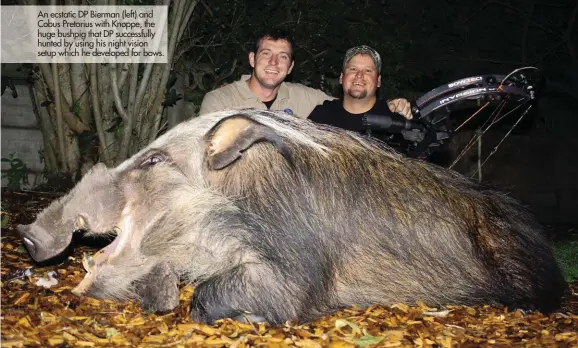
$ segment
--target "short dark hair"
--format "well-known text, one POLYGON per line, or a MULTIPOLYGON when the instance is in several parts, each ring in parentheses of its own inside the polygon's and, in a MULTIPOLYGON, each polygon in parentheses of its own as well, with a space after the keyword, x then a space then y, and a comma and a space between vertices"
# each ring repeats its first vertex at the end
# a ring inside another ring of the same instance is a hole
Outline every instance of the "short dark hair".
POLYGON ((291 50, 290 53, 290 57, 293 62, 294 58, 294 47, 293 40, 292 36, 288 33, 282 30, 273 30, 266 32, 257 38, 254 50, 255 55, 258 52, 263 40, 270 40, 277 41, 282 40, 287 41, 290 45, 291 50))

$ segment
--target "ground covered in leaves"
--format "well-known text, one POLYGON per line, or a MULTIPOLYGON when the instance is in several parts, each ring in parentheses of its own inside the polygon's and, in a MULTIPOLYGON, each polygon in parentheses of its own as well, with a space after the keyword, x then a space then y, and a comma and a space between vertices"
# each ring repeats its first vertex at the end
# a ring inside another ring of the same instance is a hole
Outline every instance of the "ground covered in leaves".
POLYGON ((428 308, 424 306, 410 307, 400 304, 389 307, 376 307, 346 310, 306 325, 286 324, 280 327, 268 327, 258 324, 246 324, 225 320, 211 326, 191 322, 188 318, 188 301, 194 289, 184 284, 181 290, 181 304, 174 312, 164 315, 146 313, 134 303, 125 303, 74 296, 70 291, 85 275, 82 263, 83 252, 94 253, 98 248, 85 242, 79 244, 57 264, 39 266, 32 262, 14 230, 17 223, 31 223, 38 212, 58 196, 52 194, 3 191, 2 195, 1 284, 1 347, 94 347, 98 346, 159 347, 193 347, 197 346, 230 347, 262 346, 333 347, 375 346, 386 347, 422 346, 449 347, 453 346, 474 347, 482 346, 567 347, 578 346, 578 282, 571 285, 561 310, 554 314, 526 313, 488 306, 468 307, 428 308))

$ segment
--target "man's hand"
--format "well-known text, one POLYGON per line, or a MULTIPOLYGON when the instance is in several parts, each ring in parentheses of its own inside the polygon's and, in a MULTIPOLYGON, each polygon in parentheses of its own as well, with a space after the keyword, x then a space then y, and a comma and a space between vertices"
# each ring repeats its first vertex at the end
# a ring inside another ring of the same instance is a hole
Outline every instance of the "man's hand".
POLYGON ((398 98, 396 99, 390 100, 387 102, 389 109, 393 112, 399 113, 400 114, 404 116, 408 120, 413 118, 413 116, 411 112, 411 107, 410 102, 406 99, 402 98, 398 98))

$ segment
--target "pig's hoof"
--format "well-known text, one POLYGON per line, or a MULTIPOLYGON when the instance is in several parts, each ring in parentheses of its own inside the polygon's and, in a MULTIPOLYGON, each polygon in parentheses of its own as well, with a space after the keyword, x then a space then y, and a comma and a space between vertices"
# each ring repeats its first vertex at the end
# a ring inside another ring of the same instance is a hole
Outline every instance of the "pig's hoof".
POLYGON ((191 310, 191 314, 190 317, 191 321, 196 322, 210 324, 214 324, 217 320, 226 318, 230 318, 236 321, 247 324, 254 323, 263 323, 268 324, 267 320, 263 317, 258 315, 246 313, 235 315, 229 315, 223 314, 219 315, 214 313, 210 314, 206 313, 204 310, 197 307, 196 310, 191 310))
POLYGON ((190 317, 191 321, 209 324, 213 324, 218 320, 228 318, 244 323, 267 323, 267 320, 263 317, 255 314, 233 309, 225 304, 213 305, 209 305, 200 301, 193 294, 193 298, 191 302, 191 313, 190 317))
POLYGON ((234 318, 242 314, 238 311, 236 311, 227 306, 221 304, 216 306, 214 305, 209 305, 200 301, 194 294, 191 303, 191 313, 190 317, 191 321, 195 322, 204 323, 211 325, 215 323, 215 321, 226 318, 234 318))
POLYGON ((255 323, 263 323, 268 324, 266 319, 265 318, 258 315, 252 314, 241 314, 232 319, 246 324, 255 323))
POLYGON ((164 294, 157 294, 159 298, 153 299, 148 298, 142 300, 142 306, 146 312, 152 312, 160 314, 165 314, 170 312, 176 308, 179 304, 178 291, 176 295, 167 294, 165 298, 162 298, 164 294))
POLYGON ((137 292, 140 298, 141 305, 146 311, 162 313, 170 312, 179 305, 179 299, 178 278, 168 263, 160 263, 152 269, 150 273, 145 278, 141 280, 137 286, 137 292))
POLYGON ((195 300, 195 296, 193 294, 193 299, 191 303, 190 310, 191 314, 190 315, 190 320, 194 322, 204 323, 209 324, 213 324, 217 320, 222 318, 217 318, 213 316, 210 316, 204 306, 200 302, 195 300))

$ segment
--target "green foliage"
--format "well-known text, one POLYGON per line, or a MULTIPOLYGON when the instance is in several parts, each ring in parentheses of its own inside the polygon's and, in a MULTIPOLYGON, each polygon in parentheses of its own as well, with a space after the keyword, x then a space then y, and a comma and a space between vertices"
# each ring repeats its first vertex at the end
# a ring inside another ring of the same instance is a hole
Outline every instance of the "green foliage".
POLYGON ((13 153, 9 155, 9 158, 1 158, 1 161, 8 163, 10 167, 2 174, 2 178, 6 178, 8 182, 7 183, 7 187, 12 190, 21 190, 21 185, 28 185, 28 169, 25 163, 19 158, 15 158, 13 153))
POLYGON ((111 124, 109 128, 105 129, 106 132, 112 133, 116 133, 119 138, 122 134, 123 125, 123 121, 121 117, 115 117, 111 122, 111 124))
POLYGON ((350 327, 354 335, 359 335, 363 334, 363 336, 359 338, 352 341, 356 346, 364 347, 375 344, 379 344, 383 339, 383 337, 377 337, 369 334, 366 328, 362 328, 358 325, 350 321, 343 319, 339 319, 335 321, 335 329, 341 329, 345 327, 350 327))
POLYGON ((114 328, 108 328, 104 331, 106 331, 106 337, 109 338, 110 338, 118 334, 118 331, 114 328))
POLYGON ((80 114, 81 110, 81 107, 80 102, 76 102, 73 107, 73 111, 76 115, 80 114))
POLYGON ((380 343, 383 339, 383 337, 379 337, 373 336, 367 333, 365 333, 367 334, 358 339, 353 341, 354 344, 360 347, 366 347, 370 345, 376 345, 380 343))
POLYGON ((568 241, 565 241, 557 243, 555 250, 556 257, 561 267, 565 277, 566 281, 571 282, 578 281, 578 236, 568 241))
POLYGON ((1 228, 6 228, 8 226, 9 222, 9 216, 7 215, 2 215, 1 222, 1 228))

